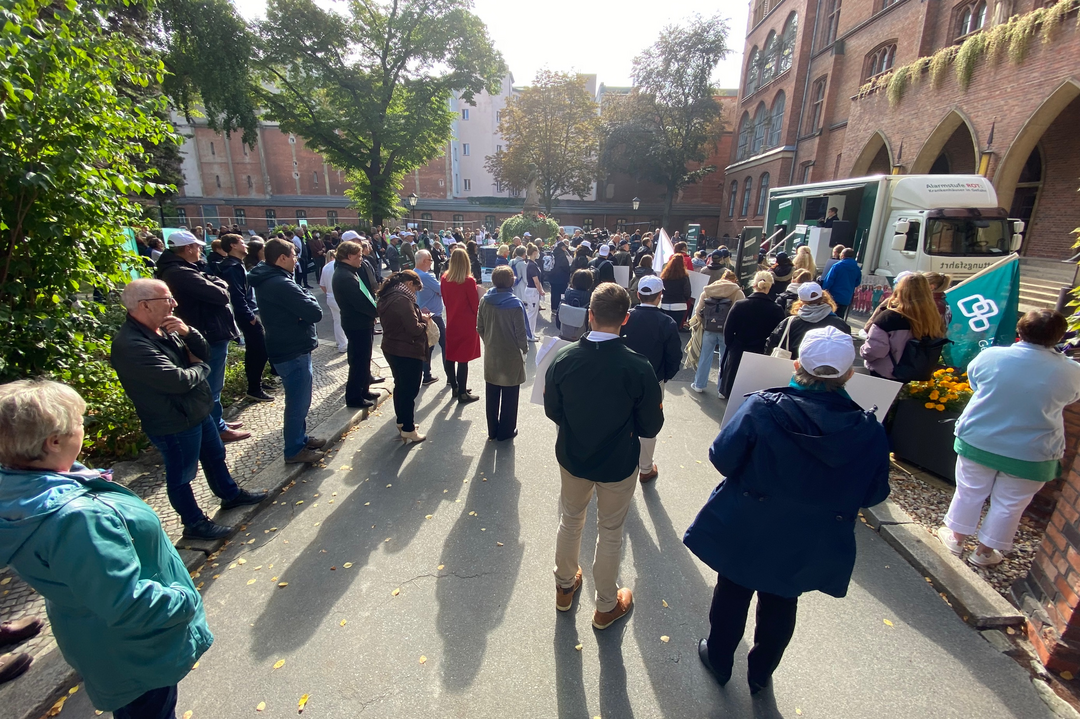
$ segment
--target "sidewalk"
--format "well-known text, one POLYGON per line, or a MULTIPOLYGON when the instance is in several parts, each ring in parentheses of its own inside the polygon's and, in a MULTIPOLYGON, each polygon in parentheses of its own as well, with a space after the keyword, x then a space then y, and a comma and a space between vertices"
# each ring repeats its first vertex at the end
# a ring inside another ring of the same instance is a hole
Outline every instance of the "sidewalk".
MULTIPOLYGON (((279 388, 272 403, 242 401, 225 410, 226 419, 242 421, 252 437, 226 445, 228 466, 236 482, 242 487, 251 484, 257 475, 283 453, 282 417, 285 396, 279 388)), ((169 504, 165 486, 164 470, 159 453, 151 447, 135 460, 119 463, 114 468, 114 480, 133 490, 153 508, 160 518, 164 529, 172 541, 179 540, 182 530, 179 517, 169 504)), ((312 404, 308 416, 308 428, 314 428, 343 406, 343 391, 348 369, 346 355, 337 352, 334 343, 323 340, 312 355, 314 378, 312 404)), ((44 599, 25 583, 7 566, 0 569, 0 623, 32 614, 46 619, 44 599)), ((11 650, 30 654, 36 661, 57 646, 46 620, 46 628, 37 636, 11 650)), ((200 468, 192 486, 200 506, 212 517, 217 510, 220 501, 211 493, 200 468)), ((384 371, 387 366, 377 346, 373 355, 373 364, 384 371)), ((9 685, 16 689, 21 678, 9 685)))

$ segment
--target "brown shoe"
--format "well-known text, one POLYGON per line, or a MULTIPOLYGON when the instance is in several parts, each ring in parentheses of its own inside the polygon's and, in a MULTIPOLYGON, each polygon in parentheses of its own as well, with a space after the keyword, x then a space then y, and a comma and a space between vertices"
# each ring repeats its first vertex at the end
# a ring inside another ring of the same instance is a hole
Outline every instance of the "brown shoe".
POLYGON ((559 611, 567 611, 571 609, 574 596, 582 585, 582 571, 579 566, 572 587, 565 589, 557 585, 556 590, 556 609, 559 611))
POLYGON ((319 449, 323 447, 327 444, 327 440, 319 438, 309 437, 306 443, 306 448, 311 449, 319 449))
POLYGON ((29 616, 21 619, 7 622, 0 624, 0 646, 15 644, 23 641, 37 635, 44 628, 44 623, 39 617, 29 616))
POLYGON ((323 459, 323 454, 306 448, 291 457, 286 457, 283 461, 287 464, 307 463, 312 464, 317 462, 323 459))
POLYGON ((611 611, 607 612, 594 611, 593 626, 597 629, 605 629, 613 623, 624 616, 630 609, 632 605, 632 593, 630 589, 625 587, 619 589, 617 593, 617 604, 611 611))
POLYGON ((658 476, 658 466, 654 463, 650 472, 646 473, 639 473, 639 482, 642 484, 648 483, 654 481, 658 476))
POLYGON ((29 654, 21 653, 19 654, 11 653, 0 655, 0 683, 8 682, 20 676, 26 672, 32 663, 32 658, 29 654))
POLYGON ((251 433, 248 431, 240 431, 233 429, 229 429, 219 434, 220 438, 223 443, 228 443, 242 440, 250 437, 251 433))
POLYGON ((241 429, 245 424, 241 421, 226 421, 225 423, 227 428, 232 429, 241 429))

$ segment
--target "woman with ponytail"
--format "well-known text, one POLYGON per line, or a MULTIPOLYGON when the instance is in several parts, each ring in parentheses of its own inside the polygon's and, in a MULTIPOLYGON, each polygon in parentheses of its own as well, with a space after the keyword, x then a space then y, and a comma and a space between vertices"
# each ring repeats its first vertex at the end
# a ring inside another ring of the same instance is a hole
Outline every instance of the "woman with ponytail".
POLYGON ((734 304, 728 316, 724 331, 725 351, 721 366, 720 396, 726 398, 730 392, 744 351, 764 355, 766 342, 770 334, 784 318, 784 310, 769 296, 775 276, 769 271, 760 271, 755 274, 751 285, 752 293, 749 297, 734 304))

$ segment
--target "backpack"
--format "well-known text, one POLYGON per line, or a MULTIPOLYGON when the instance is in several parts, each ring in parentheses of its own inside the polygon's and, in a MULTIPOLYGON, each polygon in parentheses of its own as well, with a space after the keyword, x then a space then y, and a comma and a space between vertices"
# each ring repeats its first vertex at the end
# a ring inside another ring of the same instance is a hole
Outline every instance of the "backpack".
POLYGON ((560 323, 560 338, 572 341, 576 341, 582 337, 588 328, 588 308, 573 306, 564 303, 560 305, 558 314, 560 323))
POLYGON ((549 254, 543 256, 543 261, 542 266, 544 273, 550 273, 554 269, 555 261, 554 257, 549 254))
POLYGON ((929 380, 938 366, 939 360, 944 346, 953 342, 945 338, 933 338, 926 337, 919 339, 909 339, 904 348, 899 360, 894 360, 890 351, 889 356, 893 364, 893 376, 897 381, 904 382, 929 380))
POLYGON ((732 302, 730 298, 703 298, 703 305, 702 318, 705 331, 717 333, 723 333, 727 318, 732 306, 732 302))

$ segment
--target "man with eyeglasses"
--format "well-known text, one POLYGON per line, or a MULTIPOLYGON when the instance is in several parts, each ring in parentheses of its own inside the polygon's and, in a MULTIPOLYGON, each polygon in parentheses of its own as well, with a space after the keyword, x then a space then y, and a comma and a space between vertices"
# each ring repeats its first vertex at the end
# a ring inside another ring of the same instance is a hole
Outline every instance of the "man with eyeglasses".
POLYGON ((111 349, 111 362, 127 395, 134 405, 145 433, 162 455, 165 467, 168 498, 184 524, 183 537, 191 539, 222 539, 234 532, 232 527, 215 523, 200 509, 190 485, 200 463, 212 493, 221 499, 222 510, 263 502, 267 495, 266 491, 250 492, 237 486, 225 462, 226 452, 212 415, 213 395, 208 382, 211 372, 208 362, 210 346, 200 332, 172 314, 177 303, 166 284, 160 280, 136 279, 124 289, 121 299, 128 312, 127 319, 114 338, 111 349))

